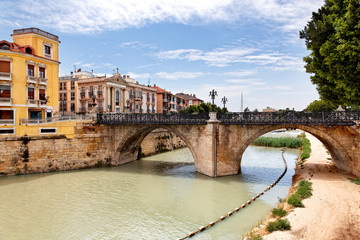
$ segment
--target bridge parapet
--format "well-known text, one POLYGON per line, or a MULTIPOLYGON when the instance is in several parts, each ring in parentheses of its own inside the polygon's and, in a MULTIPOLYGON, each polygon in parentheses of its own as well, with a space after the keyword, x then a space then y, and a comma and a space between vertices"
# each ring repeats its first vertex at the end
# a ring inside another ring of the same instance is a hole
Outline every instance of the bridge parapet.
POLYGON ((101 124, 151 124, 172 125, 179 124, 194 125, 194 124, 198 125, 207 124, 207 120, 209 120, 209 117, 207 113, 190 114, 186 113, 176 114, 165 114, 143 113, 130 114, 126 113, 108 113, 104 114, 97 114, 97 122, 101 124))
MULTIPOLYGON (((217 116, 217 120, 226 125, 268 125, 291 124, 314 125, 335 125, 348 126, 355 125, 360 119, 360 112, 303 112, 287 111, 289 112, 280 111, 278 112, 256 112, 218 113, 217 116)), ((97 114, 97 122, 101 124, 161 124, 165 125, 178 124, 184 124, 195 125, 207 124, 208 120, 212 120, 207 113, 190 114, 186 113, 158 114, 138 113, 136 114, 120 113, 97 114)))

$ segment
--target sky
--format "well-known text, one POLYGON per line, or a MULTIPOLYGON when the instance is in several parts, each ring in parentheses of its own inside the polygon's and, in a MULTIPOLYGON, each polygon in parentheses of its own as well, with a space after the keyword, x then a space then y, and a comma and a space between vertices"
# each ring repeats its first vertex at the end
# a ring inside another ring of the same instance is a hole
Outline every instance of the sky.
POLYGON ((288 108, 302 111, 311 102, 319 98, 316 88, 310 81, 310 74, 305 72, 303 58, 309 54, 304 41, 299 38, 299 33, 311 18, 311 14, 323 5, 323 0, 178 0, 64 0, 58 1, 48 0, 0 0, 1 11, 0 18, 0 40, 12 41, 11 34, 14 29, 36 27, 59 36, 60 42, 60 76, 67 75, 77 67, 85 71, 92 71, 96 74, 110 76, 119 69, 119 73, 129 75, 141 84, 155 84, 175 94, 179 92, 194 94, 206 102, 210 102, 209 92, 214 89, 217 93, 214 103, 223 107, 222 98, 227 97, 226 107, 235 113, 241 110, 241 96, 243 92, 243 108, 262 110, 267 107, 278 109, 288 108))

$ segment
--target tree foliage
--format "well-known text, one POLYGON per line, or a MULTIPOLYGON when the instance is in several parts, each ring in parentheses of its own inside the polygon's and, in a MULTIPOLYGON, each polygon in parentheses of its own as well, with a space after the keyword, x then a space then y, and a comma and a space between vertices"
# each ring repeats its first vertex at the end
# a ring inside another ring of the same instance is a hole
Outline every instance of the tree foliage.
POLYGON ((305 40, 307 48, 311 51, 310 55, 304 58, 306 71, 313 74, 311 78, 312 83, 316 85, 321 99, 331 102, 336 105, 342 104, 344 106, 355 105, 360 106, 360 0, 325 0, 325 4, 317 12, 313 12, 311 20, 300 33, 300 38, 305 40))
POLYGON ((229 111, 225 108, 221 108, 217 106, 210 103, 202 103, 198 105, 192 105, 186 108, 187 109, 180 110, 181 113, 201 113, 218 112, 227 112, 229 111))
POLYGON ((322 100, 316 100, 312 102, 307 106, 306 111, 315 112, 323 112, 321 111, 327 112, 334 111, 337 107, 337 106, 328 101, 322 100))

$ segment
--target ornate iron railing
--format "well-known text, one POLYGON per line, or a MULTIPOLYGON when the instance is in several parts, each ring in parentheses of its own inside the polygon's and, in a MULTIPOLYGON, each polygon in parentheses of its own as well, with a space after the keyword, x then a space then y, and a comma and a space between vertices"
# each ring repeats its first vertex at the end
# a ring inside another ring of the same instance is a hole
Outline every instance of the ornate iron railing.
POLYGON ((356 120, 360 120, 360 112, 299 112, 291 111, 287 112, 259 112, 257 113, 249 112, 229 113, 217 114, 217 119, 223 124, 238 124, 242 125, 251 124, 295 124, 318 125, 324 124, 329 125, 354 125, 356 120))
POLYGON ((106 113, 104 114, 97 114, 97 122, 101 124, 162 124, 166 125, 175 124, 206 124, 206 121, 210 119, 207 113, 191 114, 169 114, 147 113, 135 113, 131 114, 121 113, 106 113))
MULTIPOLYGON (((256 113, 250 112, 226 113, 218 113, 217 118, 222 124, 231 125, 249 125, 253 124, 258 125, 266 125, 291 124, 314 125, 343 125, 347 126, 354 125, 356 121, 360 121, 360 112, 318 112, 314 113, 308 112, 300 112, 290 111, 288 112, 260 112, 256 113)), ((106 113, 97 115, 97 122, 101 124, 205 124, 209 117, 207 113, 192 114, 176 113, 166 114, 144 113, 106 113)))

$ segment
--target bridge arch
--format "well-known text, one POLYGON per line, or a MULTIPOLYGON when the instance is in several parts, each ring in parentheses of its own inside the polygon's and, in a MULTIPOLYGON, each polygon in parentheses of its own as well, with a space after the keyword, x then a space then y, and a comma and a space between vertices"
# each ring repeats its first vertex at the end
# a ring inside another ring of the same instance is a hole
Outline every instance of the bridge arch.
POLYGON ((196 166, 198 162, 197 153, 195 149, 194 143, 188 136, 190 131, 184 131, 184 126, 170 125, 147 125, 139 126, 140 125, 133 126, 123 126, 122 127, 127 127, 126 135, 120 138, 115 141, 115 151, 116 151, 113 163, 115 165, 123 164, 129 162, 136 160, 138 156, 138 154, 141 144, 146 136, 154 130, 161 128, 165 129, 177 135, 180 139, 184 141, 187 147, 189 148, 194 160, 196 166))
POLYGON ((242 134, 238 140, 237 139, 238 148, 236 152, 236 159, 232 160, 239 166, 238 172, 242 171, 241 170, 241 162, 243 154, 248 146, 256 139, 264 134, 275 130, 287 128, 294 128, 299 129, 311 134, 315 137, 322 142, 329 152, 331 156, 335 166, 339 168, 351 172, 352 163, 351 165, 352 157, 348 154, 348 150, 346 147, 337 136, 336 132, 346 132, 347 135, 351 134, 351 129, 346 126, 303 125, 285 124, 281 125, 259 125, 255 126, 253 125, 239 126, 241 125, 233 126, 228 126, 231 128, 239 128, 243 131, 238 132, 242 134))

